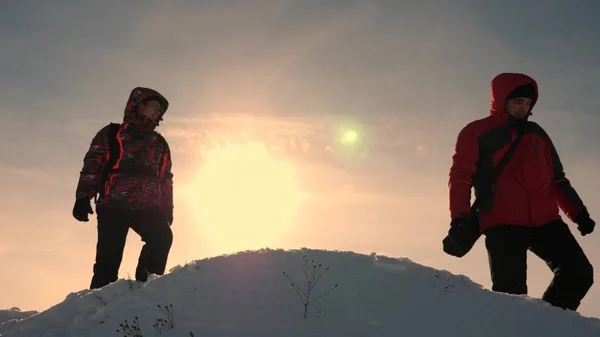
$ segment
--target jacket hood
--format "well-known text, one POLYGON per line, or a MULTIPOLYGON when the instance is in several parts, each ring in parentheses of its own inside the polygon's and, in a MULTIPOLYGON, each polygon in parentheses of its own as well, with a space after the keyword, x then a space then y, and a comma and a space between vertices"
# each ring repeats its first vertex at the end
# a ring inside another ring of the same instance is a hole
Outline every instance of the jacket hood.
POLYGON ((159 124, 167 110, 169 106, 168 100, 161 94, 157 91, 149 88, 139 87, 135 87, 131 92, 129 97, 124 111, 124 115, 123 122, 137 124, 140 122, 140 117, 136 112, 137 107, 140 102, 147 100, 154 99, 159 101, 161 106, 160 114, 156 121, 155 126, 159 124))
POLYGON ((494 115, 497 114, 505 114, 505 109, 504 107, 507 96, 515 89, 520 86, 531 84, 533 85, 535 92, 535 97, 532 102, 529 112, 531 112, 538 100, 539 95, 539 91, 537 83, 534 79, 527 75, 520 73, 501 73, 494 78, 491 82, 490 97, 490 114, 494 115))

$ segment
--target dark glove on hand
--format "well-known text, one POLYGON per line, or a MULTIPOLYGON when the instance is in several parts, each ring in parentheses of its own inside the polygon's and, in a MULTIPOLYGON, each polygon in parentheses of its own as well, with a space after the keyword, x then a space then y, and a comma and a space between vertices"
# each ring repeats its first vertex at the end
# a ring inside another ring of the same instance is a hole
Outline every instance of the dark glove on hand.
POLYGON ((443 249, 447 254, 458 257, 462 257, 468 253, 481 235, 478 223, 475 218, 469 215, 463 215, 452 220, 450 224, 450 228, 447 235, 443 241, 443 249))
POLYGON ((91 200, 86 198, 80 198, 76 199, 75 204, 73 210, 73 215, 76 220, 83 222, 87 222, 89 221, 88 214, 94 214, 94 213, 91 206, 91 200))
POLYGON ((452 228, 457 227, 459 228, 465 225, 466 225, 469 220, 469 219, 468 215, 463 215, 459 217, 454 219, 451 221, 450 226, 452 228))
POLYGON ((582 236, 584 236, 593 232, 595 227, 595 222, 591 219, 587 209, 585 209, 582 211, 575 217, 574 222, 578 225, 577 228, 580 232, 582 236))

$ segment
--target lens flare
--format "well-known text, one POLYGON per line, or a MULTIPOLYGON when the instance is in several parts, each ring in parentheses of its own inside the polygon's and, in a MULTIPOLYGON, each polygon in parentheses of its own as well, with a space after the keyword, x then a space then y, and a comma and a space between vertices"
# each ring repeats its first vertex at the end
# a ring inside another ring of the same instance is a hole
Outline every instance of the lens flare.
POLYGON ((356 121, 345 120, 337 123, 333 129, 333 145, 332 149, 338 159, 348 163, 358 163, 365 159, 367 152, 366 132, 364 127, 356 121))

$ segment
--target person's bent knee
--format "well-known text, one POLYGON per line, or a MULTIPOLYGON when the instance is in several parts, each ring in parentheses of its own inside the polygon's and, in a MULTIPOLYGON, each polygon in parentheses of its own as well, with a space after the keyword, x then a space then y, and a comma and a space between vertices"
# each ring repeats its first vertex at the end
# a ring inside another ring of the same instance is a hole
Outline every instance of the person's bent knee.
POLYGON ((173 241, 173 234, 171 230, 169 230, 165 235, 163 243, 163 246, 166 251, 169 251, 171 248, 173 241))
POLYGON ((164 245, 169 247, 172 245, 173 239, 173 233, 171 228, 169 227, 167 227, 164 232, 162 237, 161 238, 164 245))
POLYGON ((594 281, 594 268, 589 262, 581 266, 578 272, 579 279, 582 287, 589 288, 593 285, 594 281))
POLYGON ((156 247, 167 251, 171 248, 173 241, 173 233, 170 227, 164 227, 159 229, 153 234, 148 243, 156 247))
POLYGON ((555 275, 566 280, 570 284, 579 288, 589 289, 593 285, 594 281, 594 269, 592 265, 587 261, 581 263, 564 266, 554 271, 555 275))

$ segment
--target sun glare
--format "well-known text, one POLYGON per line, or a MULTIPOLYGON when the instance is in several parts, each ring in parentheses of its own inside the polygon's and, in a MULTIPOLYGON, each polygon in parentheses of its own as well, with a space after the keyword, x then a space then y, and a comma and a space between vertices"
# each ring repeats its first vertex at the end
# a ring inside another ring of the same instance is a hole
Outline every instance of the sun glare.
POLYGON ((293 168, 288 164, 272 158, 263 144, 257 143, 239 144, 214 149, 205 154, 205 159, 197 174, 195 181, 188 189, 187 197, 195 213, 202 235, 208 241, 214 244, 216 250, 227 252, 261 248, 277 244, 277 238, 292 227, 295 213, 303 196, 297 186, 293 168))

